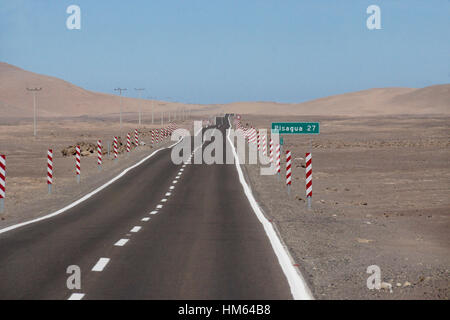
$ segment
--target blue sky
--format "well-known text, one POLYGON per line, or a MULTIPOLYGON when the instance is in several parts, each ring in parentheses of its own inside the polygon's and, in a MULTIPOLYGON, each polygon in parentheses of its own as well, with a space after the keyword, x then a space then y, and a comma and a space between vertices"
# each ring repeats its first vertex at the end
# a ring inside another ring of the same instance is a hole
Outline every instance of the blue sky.
MULTIPOLYGON (((137 0, 128 1, 118 0, 0 0, 0 60, 34 72, 55 76, 90 90, 113 93, 113 88, 119 86, 129 88, 146 87, 145 97, 151 96, 193 103, 224 103, 234 101, 265 101, 298 102, 330 95, 376 87, 400 86, 405 87, 419 87, 450 82, 450 0, 388 0, 384 1, 346 0, 291 1, 287 0, 165 0, 161 1, 137 0), (81 7, 81 30, 67 30, 66 25, 66 8, 73 3, 81 7), (366 26, 366 9, 371 3, 381 7, 381 30, 368 30, 366 26)), ((134 90, 128 90, 126 96, 136 96, 134 90)))

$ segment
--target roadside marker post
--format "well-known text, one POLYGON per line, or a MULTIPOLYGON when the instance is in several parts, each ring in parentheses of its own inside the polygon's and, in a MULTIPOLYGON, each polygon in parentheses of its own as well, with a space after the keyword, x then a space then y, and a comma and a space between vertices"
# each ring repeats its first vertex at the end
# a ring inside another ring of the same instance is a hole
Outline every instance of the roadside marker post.
POLYGON ((136 128, 134 132, 135 134, 135 144, 137 148, 139 144, 139 138, 138 131, 136 128))
POLYGON ((280 150, 280 146, 281 145, 277 144, 276 149, 276 164, 277 168, 278 180, 280 180, 280 161, 281 155, 280 150))
POLYGON ((76 173, 77 183, 80 183, 81 165, 81 153, 80 146, 77 146, 76 149, 76 173))
POLYGON ((154 130, 151 130, 151 144, 154 145, 154 130))
POLYGON ((0 213, 4 213, 4 199, 6 195, 6 155, 0 155, 0 213))
POLYGON ((267 154, 267 148, 266 135, 262 135, 262 141, 263 155, 266 156, 267 154))
POLYGON ((118 142, 117 137, 114 137, 114 143, 113 147, 114 155, 114 161, 117 161, 118 157, 118 142))
POLYGON ((286 182, 288 193, 288 195, 290 195, 291 179, 291 152, 288 150, 286 150, 286 182))
POLYGON ((270 158, 270 163, 273 163, 273 141, 271 137, 270 140, 269 146, 270 158))
POLYGON ((131 149, 131 140, 130 133, 128 133, 127 136, 127 143, 126 147, 127 157, 129 156, 129 153, 131 149))
POLYGON ((110 141, 107 141, 107 150, 108 158, 110 158, 110 149, 111 145, 110 141))
POLYGON ((52 192, 53 173, 53 151, 52 149, 48 149, 47 156, 47 178, 48 190, 48 194, 51 194, 52 192))
POLYGON ((305 168, 306 174, 306 190, 307 204, 307 208, 311 210, 312 190, 312 157, 311 153, 306 153, 305 160, 305 164, 306 170, 305 168))
POLYGON ((97 162, 99 171, 101 171, 102 167, 101 168, 102 162, 102 141, 100 140, 97 141, 97 146, 98 160, 97 162))
MULTIPOLYGON (((311 135, 316 135, 320 134, 320 122, 275 122, 277 123, 272 123, 271 127, 272 131, 276 131, 280 134, 303 134, 310 135, 309 144, 310 153, 306 153, 305 161, 306 173, 306 189, 307 205, 308 209, 311 209, 312 195, 312 170, 311 159, 312 139, 311 135)), ((280 136, 280 144, 282 139, 280 136)))

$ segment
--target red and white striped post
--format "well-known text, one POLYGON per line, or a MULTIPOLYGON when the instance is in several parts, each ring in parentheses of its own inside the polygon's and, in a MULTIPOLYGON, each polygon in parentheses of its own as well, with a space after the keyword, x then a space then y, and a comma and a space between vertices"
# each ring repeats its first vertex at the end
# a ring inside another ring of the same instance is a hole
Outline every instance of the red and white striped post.
POLYGON ((159 131, 160 130, 156 129, 156 144, 160 143, 159 142, 159 131))
POLYGON ((262 141, 263 155, 266 156, 267 152, 267 148, 266 135, 263 135, 262 137, 262 141))
POLYGON ((48 149, 47 156, 47 178, 48 190, 48 194, 51 194, 52 192, 53 174, 53 151, 52 149, 48 149))
POLYGON ((113 150, 114 154, 114 160, 117 161, 118 155, 118 140, 116 136, 114 138, 113 150))
POLYGON ((280 146, 281 145, 277 144, 276 149, 276 165, 278 177, 279 180, 280 178, 280 174, 281 168, 280 163, 281 157, 280 146))
POLYGON ((135 143, 136 147, 139 145, 139 140, 138 131, 136 128, 134 132, 135 143))
POLYGON ((270 140, 269 147, 270 159, 270 163, 273 163, 273 141, 271 137, 270 140))
POLYGON ((0 213, 4 213, 4 201, 6 190, 6 156, 4 155, 0 155, 0 213))
POLYGON ((312 157, 311 153, 306 153, 305 160, 305 164, 306 170, 305 168, 306 174, 306 189, 307 205, 308 209, 311 209, 312 191, 312 157))
POLYGON ((151 144, 154 145, 154 130, 151 130, 151 144))
POLYGON ((103 141, 99 140, 97 142, 97 151, 98 157, 97 155, 98 161, 97 160, 98 168, 100 170, 101 170, 102 160, 102 142, 103 141))
POLYGON ((288 191, 288 194, 290 194, 291 180, 291 152, 288 150, 286 150, 286 183, 288 191))
POLYGON ((80 183, 81 165, 81 153, 80 146, 76 146, 76 171, 77 183, 80 183))
POLYGON ((128 133, 127 136, 127 141, 126 148, 127 156, 128 156, 131 149, 131 140, 130 133, 128 133))

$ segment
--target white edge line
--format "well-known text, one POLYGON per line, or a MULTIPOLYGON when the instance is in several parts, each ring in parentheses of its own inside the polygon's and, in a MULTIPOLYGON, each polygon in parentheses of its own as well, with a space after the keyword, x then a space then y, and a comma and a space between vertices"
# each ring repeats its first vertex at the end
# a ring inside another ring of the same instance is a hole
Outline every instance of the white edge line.
POLYGON ((116 181, 122 177, 131 170, 139 166, 152 157, 153 155, 162 150, 171 148, 182 141, 182 139, 167 147, 161 148, 155 151, 137 163, 128 168, 123 171, 118 175, 103 185, 79 199, 63 208, 39 218, 34 219, 21 223, 17 224, 1 229, 0 230, 0 234, 34 223, 51 218, 60 214, 74 207, 90 198, 116 181))
POLYGON ((70 300, 79 300, 84 299, 82 298, 86 295, 83 293, 74 293, 67 299, 70 300))
POLYGON ((99 272, 103 271, 103 270, 109 262, 111 260, 108 258, 100 258, 93 268, 90 270, 93 271, 99 272))
MULTIPOLYGON (((230 132, 228 130, 227 139, 230 144, 231 145, 240 182, 248 199, 250 204, 254 211, 258 219, 262 224, 277 257, 281 267, 288 281, 292 295, 295 300, 312 300, 314 299, 305 281, 300 273, 294 267, 288 253, 278 237, 271 223, 266 219, 245 180, 238 158, 235 148, 229 136, 230 132)), ((228 119, 230 127, 231 129, 231 121, 228 119)))

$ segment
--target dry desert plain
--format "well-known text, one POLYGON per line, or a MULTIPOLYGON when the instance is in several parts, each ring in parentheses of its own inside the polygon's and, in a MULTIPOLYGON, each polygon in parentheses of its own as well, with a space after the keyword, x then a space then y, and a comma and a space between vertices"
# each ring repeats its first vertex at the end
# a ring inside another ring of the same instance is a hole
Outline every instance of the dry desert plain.
MULTIPOLYGON (((450 295, 450 134, 449 130, 450 116, 384 116, 351 118, 324 116, 289 118, 276 117, 276 121, 319 121, 321 125, 321 134, 312 138, 312 149, 308 136, 284 135, 284 149, 292 152, 292 191, 288 196, 284 178, 260 175, 259 165, 246 165, 247 178, 267 217, 273 221, 317 299, 448 299, 450 295), (307 210, 305 199, 305 179, 304 156, 310 149, 312 154, 313 182, 312 211, 307 210), (370 265, 380 266, 384 290, 367 290, 366 281, 369 275, 365 272, 370 265)), ((242 124, 248 123, 258 128, 269 128, 274 117, 248 115, 243 117, 242 124)), ((285 154, 281 162, 281 174, 285 175, 285 154)))
POLYGON ((269 128, 272 121, 320 121, 321 133, 313 139, 311 148, 313 159, 313 210, 306 211, 303 159, 309 148, 309 139, 303 136, 285 136, 285 145, 293 154, 293 179, 291 196, 287 195, 283 180, 273 176, 260 176, 258 165, 244 165, 246 176, 256 197, 266 214, 273 222, 309 284, 316 299, 448 299, 450 295, 450 178, 450 84, 418 88, 378 88, 332 96, 302 103, 286 104, 271 102, 245 102, 211 105, 196 105, 143 99, 123 98, 124 125, 121 130, 118 121, 120 98, 116 95, 91 92, 59 79, 34 73, 0 62, 0 154, 7 154, 7 188, 6 211, 0 218, 0 228, 46 214, 62 207, 98 186, 154 150, 149 146, 150 110, 158 116, 153 127, 159 127, 159 112, 191 111, 191 121, 177 122, 181 127, 192 128, 192 119, 203 119, 219 112, 242 114, 242 123, 261 128, 269 128), (106 156, 103 171, 97 170, 95 153, 82 158, 82 176, 80 185, 76 185, 73 156, 63 157, 60 150, 80 142, 95 143, 98 138, 108 143, 115 136, 124 136, 137 127, 137 112, 141 107, 144 113, 143 139, 147 144, 134 150, 129 157, 122 154, 117 164, 106 156), (377 264, 381 270, 383 290, 369 290, 366 286, 366 268, 377 264), (47 196, 46 173, 46 153, 48 148, 54 148, 54 193, 47 196), (25 87, 43 87, 38 96, 38 137, 32 136, 32 97, 25 87))

